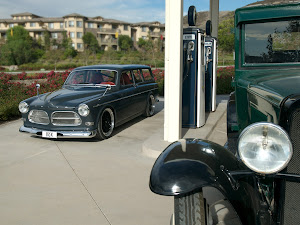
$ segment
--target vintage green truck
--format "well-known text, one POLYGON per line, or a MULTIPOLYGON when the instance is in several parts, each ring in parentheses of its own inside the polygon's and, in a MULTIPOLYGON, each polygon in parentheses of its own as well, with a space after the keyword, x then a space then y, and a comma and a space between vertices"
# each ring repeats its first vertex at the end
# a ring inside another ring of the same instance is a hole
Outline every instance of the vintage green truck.
POLYGON ((296 225, 300 223, 300 74, 300 2, 291 2, 287 4, 257 5, 237 9, 235 13, 235 77, 233 83, 235 90, 229 97, 227 116, 228 146, 224 147, 206 140, 192 139, 181 140, 173 143, 165 149, 155 162, 150 177, 150 189, 155 193, 168 196, 174 196, 174 212, 172 223, 178 225, 230 224, 259 225, 296 225))

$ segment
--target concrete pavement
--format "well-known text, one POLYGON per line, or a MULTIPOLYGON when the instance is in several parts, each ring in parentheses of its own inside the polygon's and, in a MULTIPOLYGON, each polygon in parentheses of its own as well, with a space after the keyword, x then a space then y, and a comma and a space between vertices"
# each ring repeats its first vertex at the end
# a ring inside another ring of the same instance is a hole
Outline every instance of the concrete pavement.
MULTIPOLYGON (((33 137, 17 131, 23 122, 19 120, 0 125, 0 224, 18 225, 45 224, 66 224, 137 225, 147 225, 168 224, 173 210, 173 198, 155 195, 150 191, 148 186, 150 171, 155 160, 152 153, 159 154, 169 143, 163 141, 163 100, 156 107, 156 113, 153 117, 147 118, 140 117, 116 129, 114 135, 110 139, 102 141, 88 140, 50 140, 33 137), (149 148, 149 141, 153 144, 149 148)), ((218 143, 226 142, 224 131, 225 112, 224 108, 225 100, 219 98, 217 112, 213 113, 208 116, 206 125, 202 128, 193 130, 185 131, 185 137, 205 138, 202 134, 208 135, 208 139, 214 139, 219 137, 218 143)))
MULTIPOLYGON (((227 141, 226 113, 227 105, 228 95, 217 95, 217 107, 216 112, 206 113, 206 122, 204 126, 200 128, 194 129, 189 129, 185 128, 182 130, 183 138, 195 138, 213 141, 214 142, 224 146, 227 141)), ((159 116, 161 117, 162 125, 157 128, 156 132, 147 139, 143 144, 143 153, 148 156, 156 159, 159 155, 170 143, 164 140, 163 116, 163 110, 159 116)))

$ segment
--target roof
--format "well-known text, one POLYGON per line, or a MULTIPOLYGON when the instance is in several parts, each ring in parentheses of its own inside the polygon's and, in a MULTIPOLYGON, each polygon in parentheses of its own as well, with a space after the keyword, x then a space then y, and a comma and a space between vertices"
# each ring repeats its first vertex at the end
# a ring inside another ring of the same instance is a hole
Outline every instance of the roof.
POLYGON ((23 12, 25 13, 19 13, 10 15, 13 17, 22 16, 27 16, 40 17, 40 16, 27 12, 23 12))
POLYGON ((125 65, 117 64, 108 64, 104 65, 98 65, 84 66, 76 68, 74 69, 76 70, 93 69, 99 69, 116 70, 121 70, 138 69, 149 69, 150 67, 146 65, 130 64, 123 64, 125 65))
POLYGON ((300 2, 291 2, 293 3, 285 4, 275 4, 261 5, 257 5, 249 6, 237 9, 235 12, 235 25, 236 27, 239 23, 246 22, 257 21, 271 19, 285 18, 298 17, 300 16, 300 2))
POLYGON ((85 18, 87 17, 77 13, 71 13, 73 14, 70 14, 63 16, 63 18, 68 17, 78 17, 85 18))

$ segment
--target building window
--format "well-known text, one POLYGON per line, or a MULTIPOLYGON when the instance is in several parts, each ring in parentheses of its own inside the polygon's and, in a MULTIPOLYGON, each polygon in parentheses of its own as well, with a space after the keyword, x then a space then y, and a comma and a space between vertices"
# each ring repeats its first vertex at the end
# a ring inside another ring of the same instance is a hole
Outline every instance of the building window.
POLYGON ((142 32, 146 32, 146 27, 142 27, 142 32))
POLYGON ((14 24, 9 24, 9 28, 13 28, 14 26, 14 24))
POLYGON ((67 21, 65 21, 65 28, 67 28, 67 21))
POLYGON ((88 23, 88 28, 93 28, 93 23, 88 22, 90 23, 88 23))
POLYGON ((74 32, 70 32, 70 38, 75 38, 75 33, 74 32))
POLYGON ((82 36, 82 32, 77 32, 77 38, 82 38, 83 34, 82 36))
POLYGON ((82 21, 77 21, 76 24, 77 27, 82 27, 82 21))
POLYGON ((53 29, 54 27, 54 23, 48 23, 48 28, 53 29))
POLYGON ((142 36, 142 39, 146 40, 148 38, 146 36, 142 36))
POLYGON ((82 49, 83 48, 83 44, 81 43, 77 43, 77 49, 82 49))
POLYGON ((128 31, 128 25, 124 25, 124 30, 127 31, 128 31))
POLYGON ((30 23, 30 27, 35 27, 36 25, 36 23, 30 23))
POLYGON ((60 28, 63 29, 64 27, 64 23, 62 22, 60 22, 60 28))
POLYGON ((72 20, 70 21, 69 22, 69 27, 74 27, 74 21, 72 20))
POLYGON ((55 39, 59 38, 58 37, 58 34, 56 33, 51 33, 51 37, 55 39))
POLYGON ((72 43, 72 48, 75 48, 75 43, 72 43))

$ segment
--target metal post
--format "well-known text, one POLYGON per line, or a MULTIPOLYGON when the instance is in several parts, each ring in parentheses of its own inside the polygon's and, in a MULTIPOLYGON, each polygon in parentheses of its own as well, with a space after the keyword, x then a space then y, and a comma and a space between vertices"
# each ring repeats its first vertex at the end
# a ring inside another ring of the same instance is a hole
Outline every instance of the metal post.
POLYGON ((183 10, 183 0, 166 0, 166 12, 165 19, 166 21, 165 28, 165 93, 164 125, 164 140, 170 142, 176 141, 182 137, 181 131, 182 123, 182 68, 183 34, 183 22, 182 18, 183 10))
POLYGON ((210 0, 210 19, 212 22, 212 36, 217 38, 218 36, 218 32, 219 16, 219 0, 210 0))

